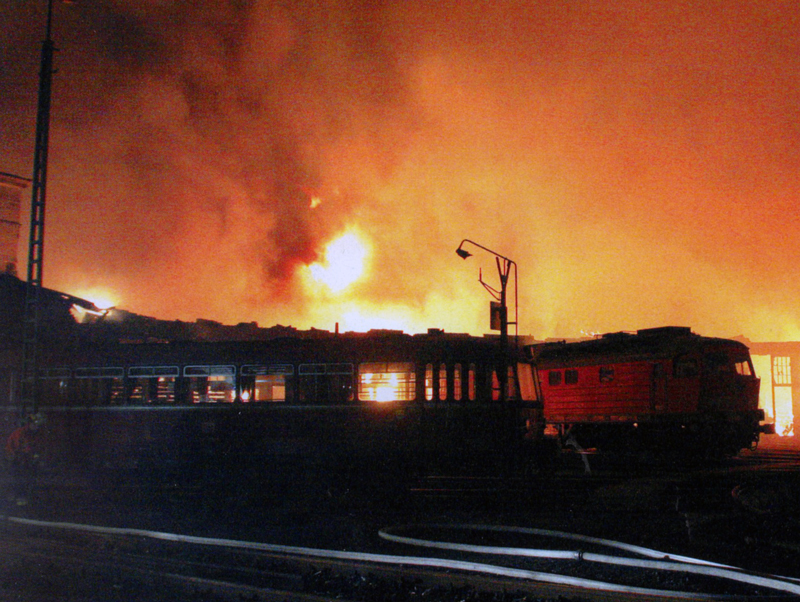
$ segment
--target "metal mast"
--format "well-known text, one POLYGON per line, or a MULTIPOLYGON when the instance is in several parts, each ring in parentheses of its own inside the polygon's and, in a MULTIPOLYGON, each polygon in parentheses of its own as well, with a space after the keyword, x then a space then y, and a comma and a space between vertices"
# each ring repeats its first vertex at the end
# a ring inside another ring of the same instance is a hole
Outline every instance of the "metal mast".
POLYGON ((20 409, 23 415, 28 411, 37 412, 37 352, 40 315, 40 290, 42 286, 43 253, 44 237, 46 186, 49 134, 49 129, 54 46, 51 36, 53 1, 48 0, 47 11, 46 35, 42 45, 39 79, 37 122, 32 183, 32 192, 27 272, 27 282, 23 324, 22 374, 20 409))

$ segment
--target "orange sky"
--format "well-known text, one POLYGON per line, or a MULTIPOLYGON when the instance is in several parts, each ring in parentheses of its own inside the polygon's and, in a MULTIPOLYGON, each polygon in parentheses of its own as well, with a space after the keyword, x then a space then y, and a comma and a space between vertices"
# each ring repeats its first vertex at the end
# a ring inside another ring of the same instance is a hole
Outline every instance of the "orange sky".
MULTIPOLYGON (((410 1, 184 2, 110 0, 55 6, 54 38, 59 49, 53 90, 44 285, 76 294, 103 293, 125 309, 168 319, 204 318, 324 328, 394 327, 416 332, 433 327, 478 334, 488 331, 489 296, 477 280, 480 267, 486 280, 497 285, 493 257, 479 251, 465 263, 453 251, 466 237, 515 260, 519 268, 520 332, 541 338, 684 324, 702 334, 768 340, 800 340, 800 292, 797 202, 800 160, 800 4, 792 1, 668 1, 418 2, 410 1), (357 232, 369 251, 363 276, 338 292, 308 281, 309 265, 324 261, 326 245, 347 231, 357 232)), ((32 167, 38 59, 44 24, 42 7, 0 5, 1 171, 29 176, 32 167)))

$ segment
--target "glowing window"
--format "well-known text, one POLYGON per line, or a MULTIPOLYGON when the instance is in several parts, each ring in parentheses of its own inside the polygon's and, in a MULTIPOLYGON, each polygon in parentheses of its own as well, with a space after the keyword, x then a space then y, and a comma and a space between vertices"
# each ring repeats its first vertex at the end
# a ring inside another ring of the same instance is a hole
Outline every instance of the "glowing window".
POLYGON ((507 368, 507 379, 506 383, 507 399, 516 399, 518 395, 516 377, 514 366, 510 365, 507 368))
POLYGON ((432 364, 427 364, 425 374, 425 399, 430 402, 433 398, 433 368, 432 364))
POLYGON ((791 370, 790 357, 787 356, 777 357, 773 357, 773 385, 792 385, 791 376, 791 370))
POLYGON ((292 381, 291 377, 294 372, 294 367, 289 364, 276 364, 274 365, 245 365, 241 367, 240 390, 240 398, 243 403, 275 402, 283 402, 291 397, 291 387, 292 381))
POLYGON ((409 362, 371 362, 360 364, 358 368, 358 400, 367 401, 385 402, 392 401, 409 401, 415 399, 415 389, 416 377, 413 363, 409 362))
POLYGON ((537 398, 536 392, 534 384, 532 366, 526 363, 518 363, 517 368, 521 397, 524 401, 535 401, 537 398))
POLYGON ((742 361, 740 362, 736 362, 735 367, 737 374, 744 376, 754 376, 753 371, 751 368, 750 362, 746 361, 742 361))
POLYGON ((235 366, 186 366, 184 370, 184 376, 188 377, 190 396, 192 403, 230 403, 234 401, 235 393, 235 366))
POLYGON ((128 369, 129 385, 129 401, 134 404, 161 403, 175 403, 175 385, 179 372, 178 366, 137 366, 128 369))
POLYGON ((468 399, 473 402, 476 398, 476 384, 475 379, 476 371, 476 367, 474 363, 469 364, 468 377, 468 399))
POLYGON ((447 369, 446 364, 442 363, 439 368, 439 387, 438 396, 440 400, 447 400, 447 369))
POLYGON ((456 363, 454 367, 453 376, 453 391, 454 399, 458 401, 462 400, 462 367, 460 363, 456 363))

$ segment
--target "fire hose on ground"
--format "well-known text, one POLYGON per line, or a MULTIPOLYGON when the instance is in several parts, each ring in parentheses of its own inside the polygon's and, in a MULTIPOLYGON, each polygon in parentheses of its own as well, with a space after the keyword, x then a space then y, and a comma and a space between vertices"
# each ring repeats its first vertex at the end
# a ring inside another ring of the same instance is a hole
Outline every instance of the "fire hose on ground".
MULTIPOLYGON (((203 537, 140 529, 108 527, 75 523, 45 521, 6 516, 0 518, 11 523, 30 526, 116 536, 129 536, 189 544, 298 555, 328 559, 396 565, 415 566, 471 572, 565 586, 603 591, 677 598, 698 598, 719 599, 719 595, 705 595, 696 593, 628 586, 589 579, 468 561, 439 558, 352 552, 280 545, 220 538, 203 537)), ((664 553, 622 543, 554 531, 520 528, 477 525, 437 525, 441 528, 456 529, 477 529, 520 533, 568 539, 594 545, 603 545, 661 560, 627 558, 562 550, 543 550, 481 546, 432 541, 392 534, 388 528, 379 532, 380 537, 387 541, 452 551, 467 551, 480 553, 601 562, 651 569, 676 570, 727 579, 797 595, 800 594, 800 580, 772 575, 758 575, 724 565, 679 556, 671 557, 664 553)))

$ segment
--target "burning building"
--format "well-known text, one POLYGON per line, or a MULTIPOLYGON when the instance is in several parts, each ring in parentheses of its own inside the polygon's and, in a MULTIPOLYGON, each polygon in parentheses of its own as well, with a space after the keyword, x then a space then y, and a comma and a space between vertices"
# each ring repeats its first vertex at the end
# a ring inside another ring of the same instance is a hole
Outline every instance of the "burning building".
POLYGON ((800 427, 800 342, 756 342, 744 341, 750 348, 752 358, 757 374, 761 378, 760 405, 769 420, 776 424, 776 433, 783 436, 794 436, 800 427))

